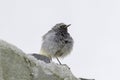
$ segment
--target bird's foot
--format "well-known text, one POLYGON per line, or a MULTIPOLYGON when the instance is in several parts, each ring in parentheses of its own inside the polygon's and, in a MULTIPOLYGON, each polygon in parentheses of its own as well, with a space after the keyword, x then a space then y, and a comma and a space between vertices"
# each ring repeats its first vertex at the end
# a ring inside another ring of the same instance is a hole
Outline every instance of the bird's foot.
POLYGON ((65 64, 60 64, 63 66, 67 67, 69 69, 71 68, 69 66, 65 64))

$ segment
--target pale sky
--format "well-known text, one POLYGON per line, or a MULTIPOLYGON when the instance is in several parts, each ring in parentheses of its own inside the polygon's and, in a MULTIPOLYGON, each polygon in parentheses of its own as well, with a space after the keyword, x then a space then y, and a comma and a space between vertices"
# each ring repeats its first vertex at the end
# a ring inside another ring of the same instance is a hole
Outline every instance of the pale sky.
POLYGON ((26 53, 34 53, 32 52, 38 53, 40 49, 42 41, 41 37, 57 23, 63 22, 67 24, 72 24, 70 28, 69 26, 69 31, 74 40, 74 46, 73 50, 70 55, 65 58, 66 59, 61 60, 61 62, 68 65, 71 69, 71 70, 76 77, 94 78, 97 80, 120 80, 120 27, 120 1, 118 0, 0 0, 0 38, 15 45, 26 53))

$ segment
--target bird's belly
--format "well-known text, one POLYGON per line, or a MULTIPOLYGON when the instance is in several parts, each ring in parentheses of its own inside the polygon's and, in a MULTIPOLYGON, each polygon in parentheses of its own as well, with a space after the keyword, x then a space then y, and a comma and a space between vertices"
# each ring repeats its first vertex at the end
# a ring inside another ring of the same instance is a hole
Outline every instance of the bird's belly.
POLYGON ((67 44, 62 48, 60 49, 62 50, 57 51, 55 54, 56 57, 64 57, 68 55, 68 53, 69 55, 72 49, 72 44, 67 44))
POLYGON ((46 52, 45 56, 47 53, 47 57, 48 55, 52 57, 52 58, 57 57, 64 57, 68 55, 68 53, 69 55, 72 49, 73 45, 73 43, 71 42, 66 42, 63 40, 57 40, 59 41, 51 40, 47 41, 49 40, 45 41, 44 41, 42 45, 41 49, 45 54, 46 52))

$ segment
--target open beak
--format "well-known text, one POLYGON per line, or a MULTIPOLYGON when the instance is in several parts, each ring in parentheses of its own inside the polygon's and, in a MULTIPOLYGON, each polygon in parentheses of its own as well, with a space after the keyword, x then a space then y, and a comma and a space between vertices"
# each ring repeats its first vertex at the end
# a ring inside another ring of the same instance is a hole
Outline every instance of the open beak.
POLYGON ((71 24, 70 24, 65 27, 67 27, 71 26, 71 24))

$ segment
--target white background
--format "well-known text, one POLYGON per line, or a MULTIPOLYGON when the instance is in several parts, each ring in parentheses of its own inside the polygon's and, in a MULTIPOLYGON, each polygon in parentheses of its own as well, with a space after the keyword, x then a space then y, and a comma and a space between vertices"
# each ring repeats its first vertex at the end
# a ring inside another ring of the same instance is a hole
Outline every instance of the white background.
POLYGON ((75 45, 74 43, 74 48, 71 54, 61 61, 63 63, 68 65, 71 69, 74 75, 78 77, 93 78, 97 80, 120 80, 120 1, 118 0, 0 0, 0 38, 15 45, 27 53, 33 53, 33 52, 37 53, 39 52, 42 41, 41 37, 57 23, 62 22, 66 23, 67 24, 72 24, 70 28, 69 27, 69 31, 74 39, 75 45))

